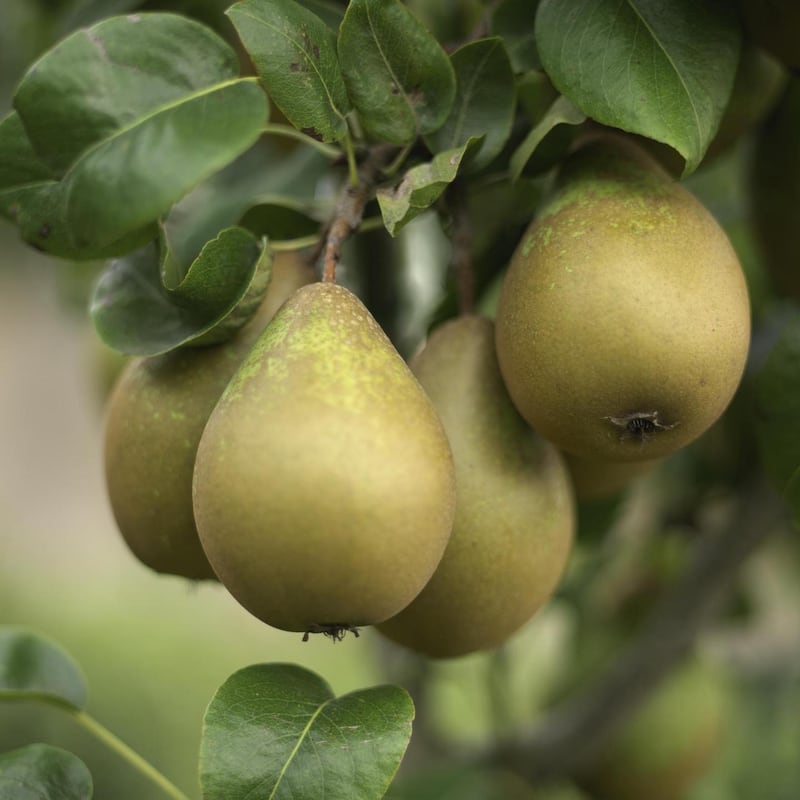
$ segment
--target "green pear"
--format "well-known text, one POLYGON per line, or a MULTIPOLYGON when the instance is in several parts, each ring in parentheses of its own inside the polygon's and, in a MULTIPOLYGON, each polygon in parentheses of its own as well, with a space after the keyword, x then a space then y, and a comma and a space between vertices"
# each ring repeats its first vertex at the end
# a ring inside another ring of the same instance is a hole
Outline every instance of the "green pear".
POLYGON ((439 567, 421 594, 402 612, 378 627, 390 639, 430 656, 453 657, 498 646, 535 614, 552 594, 564 570, 573 539, 575 523, 572 494, 564 464, 557 450, 530 429, 511 404, 500 375, 494 348, 494 326, 489 320, 475 316, 464 316, 439 327, 410 365, 443 420, 453 453, 457 487, 456 517, 452 535, 439 567))
POLYGON ((180 349, 161 356, 131 360, 116 383, 107 405, 104 447, 106 485, 112 511, 124 540, 137 558, 156 572, 196 579, 215 578, 198 538, 192 511, 192 478, 196 451, 206 421, 232 375, 278 306, 299 287, 313 279, 313 272, 292 254, 274 258, 269 288, 255 317, 232 340, 216 346, 180 349))
POLYGON ((201 543, 217 575, 239 603, 264 622, 280 629, 341 635, 346 630, 383 621, 410 603, 429 579, 441 557, 452 530, 455 501, 455 482, 451 451, 437 413, 412 373, 363 304, 349 290, 330 283, 315 283, 298 291, 280 310, 243 362, 211 415, 198 447, 194 478, 194 512, 201 543))
POLYGON ((608 136, 587 142, 564 163, 555 191, 521 239, 505 278, 498 307, 496 341, 500 367, 513 402, 531 426, 565 452, 588 459, 612 462, 659 459, 695 440, 722 414, 740 382, 748 351, 750 335, 750 308, 744 275, 726 234, 707 210, 648 155, 631 142, 608 136))
POLYGON ((724 731, 732 709, 732 691, 727 677, 718 666, 693 658, 667 677, 664 682, 622 726, 604 747, 585 779, 585 784, 599 800, 681 800, 689 789, 713 764, 724 740, 724 731))

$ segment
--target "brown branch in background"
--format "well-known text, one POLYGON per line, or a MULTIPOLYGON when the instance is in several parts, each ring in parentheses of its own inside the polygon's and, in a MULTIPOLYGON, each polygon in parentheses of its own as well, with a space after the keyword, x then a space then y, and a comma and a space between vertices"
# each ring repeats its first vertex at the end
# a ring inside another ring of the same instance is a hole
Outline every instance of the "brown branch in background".
POLYGON ((350 184, 344 186, 338 198, 333 216, 326 228, 321 241, 323 256, 322 281, 335 283, 336 269, 341 256, 341 247, 348 237, 357 230, 361 223, 365 206, 372 196, 382 170, 389 162, 393 154, 397 153, 397 148, 388 146, 379 146, 372 149, 360 166, 358 172, 358 184, 354 186, 350 184))
POLYGON ((516 740, 500 744, 484 754, 482 760, 511 767, 534 782, 575 774, 588 764, 609 737, 692 649, 700 632, 714 616, 746 560, 778 529, 777 520, 765 518, 763 511, 768 505, 759 490, 741 497, 738 507, 738 517, 725 532, 703 533, 687 570, 670 588, 657 606, 641 633, 598 681, 546 715, 531 733, 516 740))

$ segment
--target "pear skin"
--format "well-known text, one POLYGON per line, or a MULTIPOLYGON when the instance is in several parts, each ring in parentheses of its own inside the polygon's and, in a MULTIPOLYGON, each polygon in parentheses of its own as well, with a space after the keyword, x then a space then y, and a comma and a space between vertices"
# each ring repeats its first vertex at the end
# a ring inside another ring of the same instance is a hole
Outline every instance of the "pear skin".
POLYGON ((275 257, 268 291, 254 318, 232 340, 212 347, 184 348, 157 357, 131 360, 121 375, 109 399, 106 412, 104 454, 107 491, 116 523, 127 545, 140 561, 158 573, 178 575, 192 579, 211 579, 215 577, 199 541, 193 517, 191 488, 195 456, 201 434, 211 411, 246 354, 279 305, 300 286, 313 280, 313 273, 291 253, 275 257))
POLYGON ((697 439, 720 416, 732 398, 743 373, 750 340, 750 312, 747 285, 729 239, 710 213, 640 148, 628 141, 610 137, 588 142, 566 160, 555 191, 522 238, 506 274, 498 306, 496 341, 501 372, 513 401, 527 423, 562 450, 585 459, 614 462, 659 459, 697 439))
POLYGON ((422 593, 398 615, 378 627, 390 639, 432 657, 453 657, 498 646, 533 616, 552 594, 565 568, 574 535, 575 520, 572 493, 565 465, 556 449, 532 431, 515 410, 502 383, 494 348, 494 327, 490 320, 475 316, 465 316, 441 325, 431 336, 423 350, 410 363, 443 421, 454 456, 458 497, 453 532, 441 563, 422 593))
POLYGON ((303 287, 283 306, 248 355, 209 418, 198 449, 194 478, 194 511, 201 542, 216 574, 240 604, 267 624, 284 630, 327 633, 336 637, 348 629, 381 622, 408 605, 427 582, 441 558, 453 527, 455 483, 451 452, 439 418, 417 380, 363 304, 349 290, 326 282, 303 287))

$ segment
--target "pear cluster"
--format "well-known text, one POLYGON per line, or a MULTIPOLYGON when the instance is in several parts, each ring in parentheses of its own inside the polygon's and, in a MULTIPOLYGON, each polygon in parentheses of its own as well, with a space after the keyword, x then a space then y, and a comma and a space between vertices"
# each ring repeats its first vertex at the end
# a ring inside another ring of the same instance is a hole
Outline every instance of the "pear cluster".
POLYGON ((242 606, 272 627, 337 638, 371 624, 393 641, 429 656, 446 658, 497 647, 531 618, 554 593, 567 565, 575 531, 575 494, 613 490, 703 432, 724 410, 741 376, 749 339, 749 306, 741 270, 725 235, 706 210, 641 151, 613 142, 589 143, 567 161, 554 194, 523 238, 508 270, 495 322, 468 313, 439 326, 407 365, 363 303, 347 289, 332 283, 294 281, 245 332, 224 345, 134 362, 122 376, 110 400, 106 437, 106 473, 112 508, 126 542, 141 561, 157 571, 199 579, 216 577, 242 606))

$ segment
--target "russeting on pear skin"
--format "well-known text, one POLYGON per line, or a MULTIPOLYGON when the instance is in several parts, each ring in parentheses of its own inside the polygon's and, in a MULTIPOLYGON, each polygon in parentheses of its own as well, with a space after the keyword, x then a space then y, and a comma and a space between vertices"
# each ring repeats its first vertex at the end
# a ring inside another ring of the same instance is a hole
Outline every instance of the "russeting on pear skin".
POLYGON ((503 384, 495 355, 493 322, 477 316, 465 316, 441 325, 410 364, 443 421, 454 456, 458 496, 453 534, 440 564, 424 591, 402 612, 378 627, 391 640, 433 657, 453 657, 498 646, 534 615, 553 593, 564 570, 573 540, 575 523, 572 492, 566 468, 558 451, 529 428, 514 408, 503 384))
POLYGON ((723 229, 700 203, 636 144, 609 137, 589 142, 566 160, 554 193, 524 235, 512 259, 499 300, 496 323, 496 343, 501 370, 513 402, 530 425, 564 451, 589 460, 614 461, 656 460, 686 445, 703 433, 724 411, 741 380, 750 341, 750 310, 746 284, 738 259, 723 229))
POLYGON ((314 279, 307 266, 291 254, 280 254, 273 262, 271 280, 265 297, 254 318, 231 340, 215 346, 183 348, 157 357, 132 359, 120 376, 107 403, 104 449, 106 486, 115 520, 126 544, 140 561, 158 573, 177 575, 192 579, 211 579, 215 577, 200 543, 195 526, 192 507, 192 478, 197 447, 209 415, 248 351, 278 307, 299 287, 314 279))
POLYGON ((425 585, 438 564, 451 533, 455 507, 455 481, 451 451, 440 420, 417 380, 363 304, 349 290, 330 283, 315 283, 298 291, 280 310, 243 362, 211 415, 198 448, 193 487, 195 517, 201 542, 216 574, 240 604, 269 625, 289 631, 320 632, 338 636, 346 630, 383 621, 409 604, 425 585))

